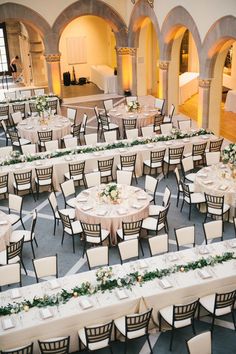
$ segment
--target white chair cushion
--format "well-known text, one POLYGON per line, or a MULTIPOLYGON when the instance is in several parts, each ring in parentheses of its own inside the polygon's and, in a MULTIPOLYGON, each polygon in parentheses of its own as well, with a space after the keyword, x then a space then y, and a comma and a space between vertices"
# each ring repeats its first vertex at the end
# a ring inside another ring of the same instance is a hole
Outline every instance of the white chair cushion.
POLYGON ((23 145, 30 144, 32 143, 28 140, 23 138, 20 138, 20 145, 23 145))
MULTIPOLYGON (((157 219, 156 219, 152 217, 148 217, 144 219, 142 224, 142 228, 145 229, 153 231, 156 231, 157 227, 157 219)), ((158 225, 158 231, 160 230, 165 226, 164 223, 158 225)))
POLYGON ((124 238, 123 231, 122 229, 119 229, 116 231, 120 239, 121 238, 123 240, 128 240, 135 239, 139 238, 139 234, 134 234, 129 236, 125 236, 124 238))
POLYGON ((5 188, 0 188, 0 194, 8 193, 7 192, 7 187, 3 187, 5 188))
MULTIPOLYGON (((119 128, 117 124, 111 123, 109 123, 109 130, 111 130, 119 128)), ((103 129, 108 130, 108 126, 103 126, 103 129)))
POLYGON ((19 221, 20 220, 20 216, 16 214, 8 214, 7 216, 11 224, 12 225, 19 221))
MULTIPOLYGON (((109 340, 107 339, 93 343, 90 343, 88 346, 89 350, 94 351, 94 350, 98 350, 107 347, 109 344, 109 340)), ((85 333, 85 329, 83 328, 78 331, 78 334, 83 344, 87 347, 87 342, 85 333)))
POLYGON ((172 165, 176 165, 180 163, 180 159, 171 159, 169 162, 169 156, 165 156, 164 159, 164 161, 168 164, 172 165))
MULTIPOLYGON (((219 215, 221 215, 222 214, 221 209, 212 208, 208 208, 208 212, 212 214, 219 215)), ((228 204, 224 204, 223 207, 223 214, 227 212, 230 208, 230 206, 228 204)))
POLYGON ((193 182, 194 182, 196 177, 196 173, 190 173, 186 175, 185 176, 185 177, 188 181, 193 182))
MULTIPOLYGON (((16 230, 14 231, 13 231, 10 237, 10 242, 18 242, 24 235, 24 242, 30 241, 31 237, 31 232, 27 230, 16 230)), ((34 239, 34 235, 33 233, 33 237, 34 239)))
POLYGON ((76 202, 76 198, 74 197, 75 198, 68 199, 66 202, 66 204, 72 208, 75 208, 76 202))
MULTIPOLYGON (((172 325, 173 319, 173 306, 171 305, 172 306, 168 306, 160 310, 160 313, 161 315, 168 324, 172 325)), ((191 322, 190 317, 189 319, 178 321, 175 322, 174 325, 175 328, 180 328, 191 325, 191 322)))
MULTIPOLYGON (((195 190, 194 185, 193 183, 186 183, 189 187, 189 189, 190 193, 194 193, 195 190)), ((179 189, 182 193, 183 189, 182 186, 183 185, 179 184, 179 189)))
POLYGON ((200 203, 204 203, 205 201, 205 197, 202 193, 194 192, 195 193, 191 193, 191 203, 196 204, 200 203))
MULTIPOLYGON (((86 237, 86 242, 93 243, 98 243, 100 242, 100 238, 99 237, 95 238, 97 237, 86 237)), ((101 229, 101 238, 103 242, 109 235, 109 231, 104 229, 101 229)))
MULTIPOLYGON (((215 298, 215 294, 213 294, 200 298, 199 302, 206 310, 212 314, 213 314, 214 310, 215 298)), ((217 308, 215 313, 217 317, 218 316, 219 316, 227 314, 231 312, 231 307, 229 306, 227 307, 218 309, 217 308)))
POLYGON ((72 180, 78 181, 83 179, 83 175, 82 174, 73 176, 70 177, 70 176, 69 172, 67 172, 64 174, 65 178, 69 180, 70 179, 74 179, 72 180))
MULTIPOLYGON (((130 166, 132 167, 123 167, 122 170, 124 171, 128 171, 133 172, 134 171, 134 167, 130 166)), ((118 170, 121 170, 121 164, 118 164, 117 167, 118 170)))
POLYGON ((35 181, 35 182, 41 186, 46 186, 51 184, 52 182, 52 180, 51 179, 41 180, 38 181, 38 179, 36 176, 35 181))
POLYGON ((159 214, 161 212, 159 211, 163 211, 165 208, 164 206, 158 205, 149 205, 149 216, 155 216, 159 214))
POLYGON ((157 168, 162 166, 162 163, 161 162, 153 163, 151 165, 151 160, 145 160, 143 163, 147 166, 154 168, 157 168))
MULTIPOLYGON (((114 321, 114 323, 117 328, 122 335, 125 336, 125 317, 120 317, 114 321)), ((145 335, 145 328, 141 329, 136 331, 128 332, 127 337, 129 339, 137 338, 142 336, 145 335)))
POLYGON ((21 185, 19 185, 17 186, 14 180, 13 184, 14 188, 18 189, 20 191, 29 190, 31 187, 30 183, 25 184, 21 185))
POLYGON ((165 116, 163 122, 164 123, 171 123, 171 120, 169 116, 165 116))
POLYGON ((65 228, 65 232, 71 235, 72 235, 72 232, 73 231, 74 234, 77 234, 82 233, 82 228, 80 222, 81 221, 75 221, 71 223, 72 228, 72 231, 71 230, 71 229, 67 228, 65 228))

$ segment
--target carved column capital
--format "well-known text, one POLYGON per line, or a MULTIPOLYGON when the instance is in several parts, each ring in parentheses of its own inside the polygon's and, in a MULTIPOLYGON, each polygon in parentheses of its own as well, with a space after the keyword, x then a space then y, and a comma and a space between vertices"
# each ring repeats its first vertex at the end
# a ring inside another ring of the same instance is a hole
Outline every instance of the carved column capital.
POLYGON ((116 47, 117 54, 120 55, 127 55, 136 56, 137 48, 129 47, 116 47))
POLYGON ((169 61, 159 61, 159 69, 164 70, 168 70, 169 65, 169 61))
POLYGON ((44 57, 45 55, 46 62, 50 63, 53 62, 59 62, 60 60, 61 55, 60 53, 56 53, 54 54, 45 54, 44 57))
POLYGON ((210 88, 211 85, 212 79, 209 78, 205 79, 199 78, 199 87, 204 88, 210 88))
MULTIPOLYGON (((153 8, 154 6, 154 0, 146 0, 151 7, 153 8)), ((136 0, 131 0, 131 1, 134 5, 136 2, 136 0)))

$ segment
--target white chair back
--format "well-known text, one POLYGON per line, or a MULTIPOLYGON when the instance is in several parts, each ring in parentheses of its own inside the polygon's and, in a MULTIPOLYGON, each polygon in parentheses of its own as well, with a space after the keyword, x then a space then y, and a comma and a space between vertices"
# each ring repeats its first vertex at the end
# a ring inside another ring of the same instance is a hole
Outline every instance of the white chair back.
POLYGON ((49 195, 48 199, 50 202, 52 209, 53 207, 54 212, 56 212, 58 207, 58 205, 55 193, 53 192, 49 195))
POLYGON ((127 139, 134 139, 138 138, 138 130, 137 128, 135 129, 126 130, 126 133, 127 139))
POLYGON ((41 278, 51 276, 57 276, 57 255, 53 255, 55 256, 42 257, 44 258, 37 259, 33 259, 33 264, 35 272, 36 275, 38 279, 41 278))
POLYGON ((18 112, 13 112, 11 115, 12 119, 14 124, 16 125, 21 122, 22 122, 22 115, 20 111, 16 111, 18 112))
POLYGON ((77 137, 73 137, 71 138, 65 138, 64 141, 65 148, 76 148, 78 144, 77 137))
POLYGON ((179 120, 178 123, 178 128, 182 131, 189 131, 191 128, 191 120, 189 119, 185 119, 187 120, 179 120))
POLYGON ((93 145, 97 144, 97 134, 95 133, 91 134, 88 134, 84 135, 84 137, 86 145, 93 145))
POLYGON ((10 154, 13 150, 12 151, 12 146, 7 146, 5 147, 1 147, 0 150, 0 158, 3 158, 9 155, 10 155, 10 154))
POLYGON ((21 283, 21 274, 20 263, 13 263, 15 264, 10 264, 1 266, 0 269, 0 287, 3 286, 17 283, 21 283))
POLYGON ((41 96, 45 94, 45 89, 43 88, 37 88, 39 89, 34 89, 34 95, 37 96, 41 96))
POLYGON ((88 189, 89 188, 97 186, 101 184, 101 173, 99 172, 93 172, 85 174, 86 185, 88 189))
POLYGON ((162 136, 163 135, 170 135, 171 131, 171 130, 173 127, 172 123, 168 123, 164 124, 161 124, 160 127, 162 136))
POLYGON ((21 93, 22 98, 30 98, 32 96, 31 91, 32 90, 20 90, 20 95, 21 93))
POLYGON ((54 151, 58 149, 59 147, 59 145, 58 140, 53 140, 45 142, 45 145, 46 151, 54 151))
POLYGON ((24 154, 31 154, 36 153, 36 144, 28 144, 26 145, 22 145, 21 147, 23 155, 24 154))
POLYGON ((180 246, 193 245, 195 244, 195 225, 191 225, 193 226, 181 227, 183 228, 174 229, 177 243, 177 247, 179 248, 180 246))
POLYGON ((185 173, 194 169, 194 166, 193 157, 191 156, 187 157, 182 159, 182 164, 184 172, 185 173))
POLYGON ((207 166, 209 166, 217 164, 220 162, 221 152, 219 151, 215 152, 206 152, 205 156, 206 158, 206 162, 207 166))
POLYGON ((203 223, 203 227, 206 241, 215 239, 216 238, 222 238, 223 234, 223 221, 221 220, 216 220, 205 223, 203 223))
POLYGON ((157 190, 156 189, 158 183, 158 180, 155 178, 151 176, 147 175, 146 174, 145 181, 145 185, 144 187, 145 191, 152 193, 153 193, 157 190))
POLYGON ((100 247, 96 247, 87 249, 86 254, 89 267, 89 269, 96 267, 104 266, 109 264, 109 255, 108 246, 102 246, 100 247))
POLYGON ((165 99, 156 98, 155 101, 154 106, 161 111, 161 114, 163 114, 164 105, 165 101, 165 99))
POLYGON ((15 100, 16 98, 16 92, 15 91, 13 92, 9 91, 11 92, 5 92, 4 94, 6 99, 11 100, 15 100))
POLYGON ((117 134, 115 130, 110 130, 112 131, 105 131, 104 134, 105 142, 108 143, 114 143, 115 140, 116 142, 117 138, 117 134))
POLYGON ((128 104, 130 102, 134 102, 138 101, 138 97, 136 96, 127 96, 126 99, 126 104, 128 104))
POLYGON ((142 136, 145 137, 150 137, 154 135, 153 128, 153 126, 145 126, 147 127, 143 127, 141 128, 142 132, 142 136))
POLYGON ((21 212, 22 202, 22 197, 14 194, 9 194, 9 209, 13 210, 17 212, 21 212))
POLYGON ((168 244, 168 235, 166 234, 162 234, 164 235, 153 236, 155 237, 150 237, 148 240, 151 256, 154 256, 159 254, 168 252, 169 247, 168 244))
POLYGON ((104 103, 104 106, 106 113, 109 113, 107 112, 113 108, 113 100, 111 99, 107 100, 106 100, 102 103, 104 103))
POLYGON ((73 122, 74 123, 76 116, 77 110, 74 108, 67 108, 67 118, 73 122))
POLYGON ((66 181, 62 183, 61 184, 61 189, 63 193, 65 198, 71 195, 74 195, 75 194, 75 190, 74 181, 71 179, 66 181))
POLYGON ((132 182, 132 177, 133 173, 130 171, 117 170, 117 184, 122 184, 130 186, 132 182))
POLYGON ((129 259, 133 258, 138 257, 139 253, 138 252, 138 238, 126 241, 125 241, 118 243, 118 245, 121 261, 122 262, 129 259))
POLYGON ((187 345, 189 354, 200 354, 198 353, 205 354, 212 354, 212 345, 211 332, 209 331, 205 332, 204 332, 193 337, 189 340, 187 341, 187 345))

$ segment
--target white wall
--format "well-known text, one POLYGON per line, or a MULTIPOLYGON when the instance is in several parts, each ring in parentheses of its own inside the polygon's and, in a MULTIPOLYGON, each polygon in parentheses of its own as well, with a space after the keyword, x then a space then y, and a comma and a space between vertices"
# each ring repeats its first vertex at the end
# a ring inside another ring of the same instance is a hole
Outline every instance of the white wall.
POLYGON ((101 64, 105 64, 111 66, 115 66, 113 52, 115 51, 114 48, 113 36, 110 28, 105 21, 100 18, 93 16, 83 16, 72 21, 65 29, 62 34, 59 45, 59 50, 61 53, 61 73, 68 71, 72 72, 72 65, 68 65, 67 54, 66 38, 71 37, 86 36, 87 63, 74 65, 77 80, 80 77, 90 77, 90 69, 91 65, 101 64))

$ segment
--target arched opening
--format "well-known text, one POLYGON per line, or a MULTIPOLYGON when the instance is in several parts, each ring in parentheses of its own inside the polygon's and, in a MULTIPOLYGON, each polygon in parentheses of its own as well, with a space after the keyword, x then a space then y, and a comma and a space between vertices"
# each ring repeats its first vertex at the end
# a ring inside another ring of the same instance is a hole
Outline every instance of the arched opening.
POLYGON ((64 29, 61 35, 59 43, 59 51, 61 54, 61 78, 63 81, 63 73, 69 72, 71 80, 72 87, 68 87, 65 81, 65 73, 64 76, 64 84, 62 88, 62 97, 68 97, 85 96, 87 95, 104 93, 117 93, 117 77, 114 72, 117 66, 116 53, 116 42, 114 34, 109 24, 103 19, 97 16, 85 15, 87 16, 81 16, 71 21, 64 29), (81 77, 86 79, 86 85, 80 85, 81 77), (104 78, 107 73, 111 73, 109 79, 104 78))
POLYGON ((161 53, 162 59, 169 62, 168 79, 168 109, 172 103, 175 105, 176 113, 179 111, 193 119, 197 120, 198 114, 198 98, 197 94, 198 90, 199 64, 199 50, 201 46, 201 42, 197 27, 191 16, 183 7, 179 6, 170 11, 170 12, 165 19, 162 28, 163 45, 161 49, 161 53))
POLYGON ((208 120, 205 124, 217 134, 222 136, 234 142, 236 138, 236 129, 235 125, 236 111, 236 42, 235 44, 236 38, 236 19, 232 16, 227 16, 216 21, 208 32, 204 40, 202 53, 201 76, 207 78, 212 78, 210 87, 209 102, 209 109, 208 120))

